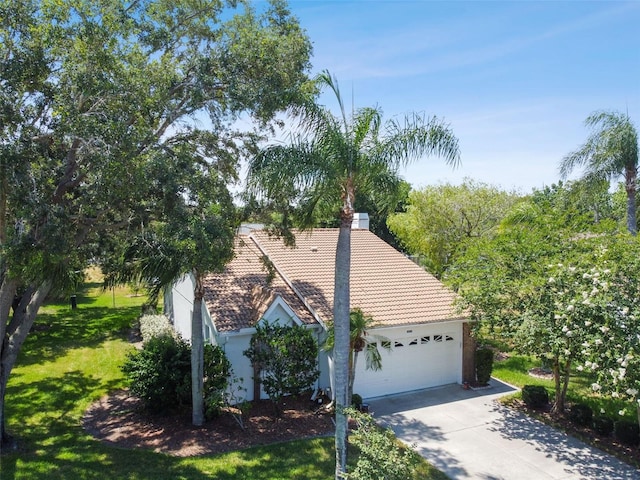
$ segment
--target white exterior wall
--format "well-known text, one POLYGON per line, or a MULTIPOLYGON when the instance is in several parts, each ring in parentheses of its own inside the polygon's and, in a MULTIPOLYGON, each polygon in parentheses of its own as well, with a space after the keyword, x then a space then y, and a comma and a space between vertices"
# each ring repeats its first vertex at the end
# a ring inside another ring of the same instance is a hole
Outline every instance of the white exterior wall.
POLYGON ((183 339, 190 341, 191 337, 191 318, 193 310, 194 290, 194 278, 190 275, 186 275, 172 286, 170 293, 172 312, 166 312, 174 326, 175 330, 181 335, 183 339))
POLYGON ((361 351, 357 360, 354 393, 358 393, 364 398, 369 398, 454 383, 462 383, 462 321, 435 324, 376 329, 369 331, 371 336, 379 335, 389 338, 391 350, 378 347, 382 358, 382 370, 376 371, 366 370, 365 353, 361 351))

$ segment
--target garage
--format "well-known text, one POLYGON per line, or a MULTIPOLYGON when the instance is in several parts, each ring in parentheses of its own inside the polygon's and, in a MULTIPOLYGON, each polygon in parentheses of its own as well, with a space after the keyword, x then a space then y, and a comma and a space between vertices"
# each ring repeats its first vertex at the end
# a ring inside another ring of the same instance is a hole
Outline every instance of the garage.
POLYGON ((462 349, 462 322, 449 322, 429 325, 371 330, 369 339, 377 343, 382 359, 382 370, 376 371, 366 370, 364 352, 359 354, 353 393, 358 393, 364 398, 369 398, 426 388, 453 383, 461 383, 462 377, 461 353, 462 349))

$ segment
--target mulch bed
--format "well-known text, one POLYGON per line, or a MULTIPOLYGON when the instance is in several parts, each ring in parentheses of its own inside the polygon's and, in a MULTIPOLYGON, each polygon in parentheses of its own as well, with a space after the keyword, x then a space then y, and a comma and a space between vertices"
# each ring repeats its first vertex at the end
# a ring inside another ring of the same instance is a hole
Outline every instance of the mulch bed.
POLYGON ((285 398, 280 419, 276 417, 273 404, 269 401, 252 402, 249 412, 245 416, 244 431, 230 414, 223 414, 199 427, 192 426, 190 412, 169 416, 150 416, 142 410, 140 400, 132 396, 124 389, 104 397, 89 407, 83 418, 83 425, 86 431, 103 442, 126 448, 142 448, 181 457, 222 453, 254 446, 305 438, 332 435, 335 428, 330 414, 316 414, 308 396, 285 398))

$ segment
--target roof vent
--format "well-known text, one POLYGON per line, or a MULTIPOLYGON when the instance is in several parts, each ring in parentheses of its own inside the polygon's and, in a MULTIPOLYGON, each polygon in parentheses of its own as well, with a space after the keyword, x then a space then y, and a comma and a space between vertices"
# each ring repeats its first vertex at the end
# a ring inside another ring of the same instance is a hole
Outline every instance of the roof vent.
POLYGON ((369 230, 369 217, 367 213, 354 213, 352 224, 352 229, 360 229, 369 230))
POLYGON ((312 252, 318 252, 318 247, 316 246, 312 246, 311 249, 312 252))

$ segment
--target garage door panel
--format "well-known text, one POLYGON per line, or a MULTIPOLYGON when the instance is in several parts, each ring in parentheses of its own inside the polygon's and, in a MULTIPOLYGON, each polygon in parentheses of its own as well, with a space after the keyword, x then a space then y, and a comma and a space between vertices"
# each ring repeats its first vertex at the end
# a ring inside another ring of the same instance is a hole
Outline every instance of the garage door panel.
POLYGON ((379 348, 382 360, 382 370, 378 371, 365 370, 364 352, 359 355, 354 386, 354 391, 365 398, 386 395, 452 383, 459 382, 461 377, 461 324, 448 324, 437 327, 423 328, 413 328, 411 333, 407 334, 406 328, 391 331, 387 330, 379 333, 390 340, 391 350, 379 348))

